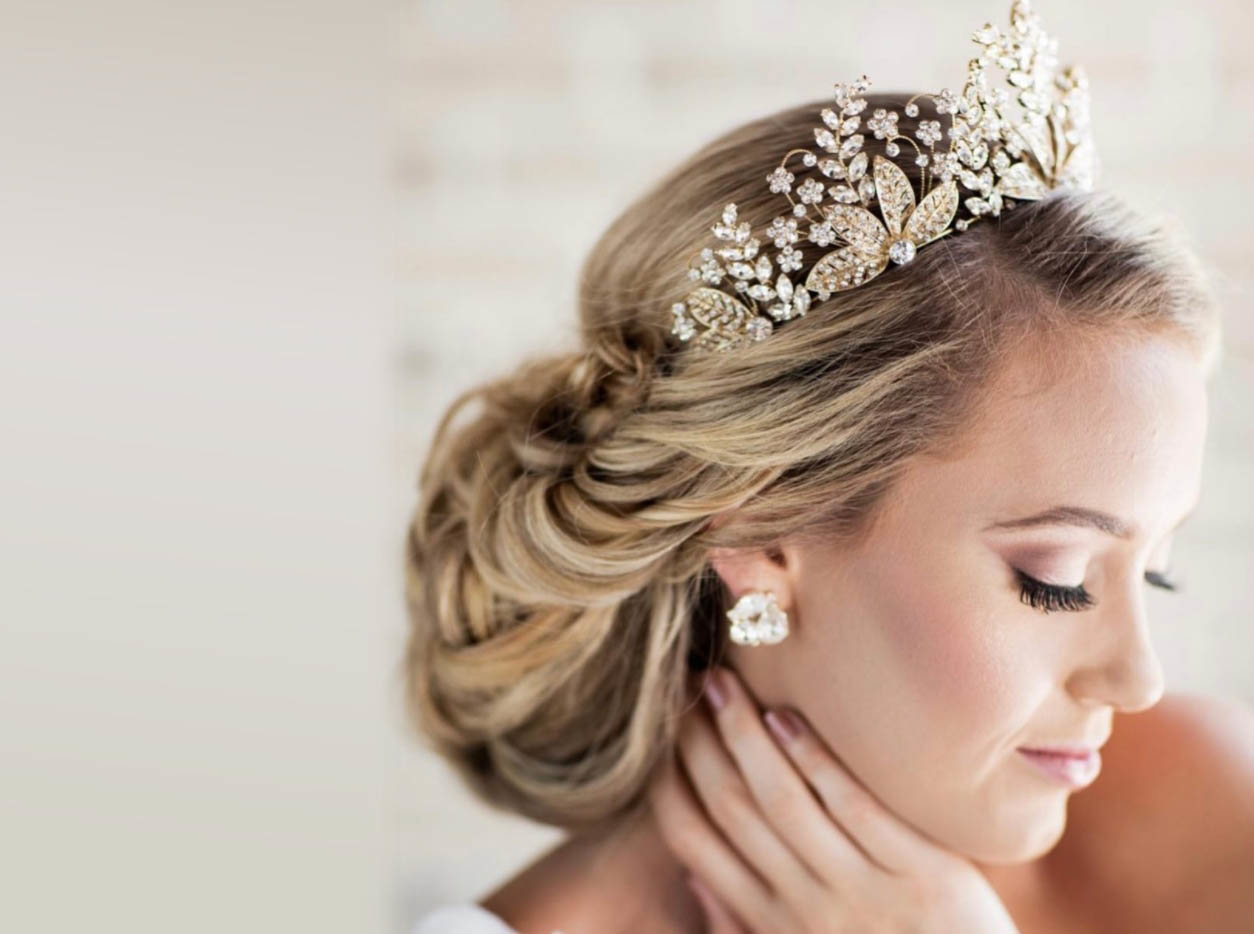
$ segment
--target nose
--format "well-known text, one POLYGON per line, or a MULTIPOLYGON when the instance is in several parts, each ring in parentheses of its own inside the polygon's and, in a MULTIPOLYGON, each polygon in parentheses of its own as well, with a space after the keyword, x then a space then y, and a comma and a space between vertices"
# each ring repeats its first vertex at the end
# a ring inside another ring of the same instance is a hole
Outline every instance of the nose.
POLYGON ((1162 666, 1151 640, 1143 591, 1138 582, 1130 585, 1121 583, 1112 587, 1113 592, 1106 594, 1090 621, 1096 628, 1086 630, 1080 637, 1088 644, 1082 662, 1073 672, 1068 682, 1068 689, 1074 697, 1095 705, 1107 705, 1122 713, 1134 713, 1153 707, 1161 698, 1165 689, 1165 678, 1162 666))

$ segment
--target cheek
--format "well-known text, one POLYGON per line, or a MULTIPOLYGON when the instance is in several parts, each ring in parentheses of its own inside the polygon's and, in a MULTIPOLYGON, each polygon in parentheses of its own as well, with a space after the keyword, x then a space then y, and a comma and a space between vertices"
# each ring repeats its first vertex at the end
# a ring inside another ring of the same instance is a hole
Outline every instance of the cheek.
POLYGON ((1005 729, 1007 721, 1015 717, 1022 687, 1022 652, 1012 637, 1013 627, 1023 622, 1010 598, 979 582, 990 580, 988 568, 918 569, 889 587, 881 586, 882 606, 876 620, 886 659, 895 671, 894 686, 906 709, 916 714, 920 742, 954 748, 1005 729))
POLYGON ((802 707, 850 771, 896 813, 923 834, 963 853, 996 854, 1023 851, 1020 842, 996 840, 997 828, 1024 823, 1021 818, 1001 818, 1007 798, 1002 784, 1015 742, 1039 701, 1049 663, 1048 632, 1031 609, 1021 605, 1000 559, 917 543, 912 548, 880 550, 875 557, 845 564, 839 579, 823 581, 804 611, 806 619, 824 619, 818 636, 795 645, 788 672, 808 686, 802 707), (881 558, 881 554, 911 554, 909 563, 881 558))
POLYGON ((888 650, 896 660, 901 676, 918 705, 925 705, 933 715, 951 711, 955 715, 980 707, 990 692, 994 692, 1001 681, 995 642, 968 608, 952 602, 936 604, 929 600, 912 601, 908 595, 901 595, 896 607, 882 619, 882 629, 888 650))
POLYGON ((818 624, 805 626, 791 645, 786 670, 776 673, 781 693, 808 715, 833 747, 844 751, 877 776, 904 766, 913 771, 924 765, 952 776, 979 768, 1019 730, 1038 690, 1035 673, 1044 665, 1035 621, 1006 582, 1002 559, 914 542, 895 548, 882 547, 832 563, 837 572, 811 576, 800 607, 803 619, 818 624), (903 552, 912 556, 909 562, 892 559, 903 552))

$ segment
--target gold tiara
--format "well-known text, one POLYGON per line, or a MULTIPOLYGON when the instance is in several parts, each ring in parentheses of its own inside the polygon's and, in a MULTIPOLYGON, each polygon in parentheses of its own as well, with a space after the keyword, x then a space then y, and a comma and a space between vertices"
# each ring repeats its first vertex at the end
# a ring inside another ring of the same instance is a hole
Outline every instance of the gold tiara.
POLYGON ((919 248, 1023 201, 1037 200, 1061 185, 1091 191, 1100 166, 1089 126, 1088 80, 1079 65, 1057 70, 1057 40, 1046 35, 1028 0, 1013 0, 1008 35, 989 23, 971 35, 984 51, 970 62, 962 93, 915 94, 901 108, 910 119, 919 117, 918 99, 931 98, 937 114, 950 117, 944 134, 939 120, 918 120, 913 139, 897 132, 898 111, 878 108, 862 123, 870 83, 865 75, 849 85, 835 84, 835 107, 820 112, 824 126, 814 128, 815 144, 824 154, 805 149, 791 149, 766 179, 771 192, 783 194, 792 206, 790 214, 776 217, 763 234, 777 249, 773 262, 731 202, 710 231, 723 246, 705 248, 689 259, 689 278, 704 282, 672 306, 674 335, 704 350, 729 350, 770 336, 775 323, 806 315, 813 291, 820 301, 873 279, 889 265, 910 263, 919 248), (805 239, 819 248, 836 247, 816 260, 802 284, 789 276, 805 266, 798 244, 802 219, 810 223, 805 239), (921 168, 919 193, 894 159, 904 150, 921 168), (985 68, 993 64, 1003 71, 1009 88, 989 89, 985 68), (884 155, 867 156, 864 129, 883 142, 884 155), (960 201, 959 184, 971 194, 962 201, 969 216, 955 220, 960 201), (1008 118, 1010 92, 1021 109, 1008 118), (799 154, 802 164, 794 175, 787 163, 799 154), (945 151, 935 149, 943 137, 949 139, 945 151), (880 216, 867 209, 876 201, 880 216))

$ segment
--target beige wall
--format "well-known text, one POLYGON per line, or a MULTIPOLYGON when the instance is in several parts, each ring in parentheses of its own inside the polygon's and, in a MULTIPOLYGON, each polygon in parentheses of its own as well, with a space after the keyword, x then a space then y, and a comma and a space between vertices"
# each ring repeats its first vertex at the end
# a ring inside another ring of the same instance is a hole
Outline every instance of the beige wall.
POLYGON ((392 930, 387 892, 394 888, 381 791, 393 747, 383 686, 391 659, 397 594, 392 463, 395 341, 391 306, 388 74, 383 51, 391 34, 383 11, 340 0, 216 0, 212 3, 5 0, 0 31, 0 334, 0 930, 8 932, 331 932, 392 930))
MULTIPOLYGON (((863 4, 839 2, 545 2, 412 4, 399 59, 401 76, 403 236, 401 258, 406 356, 396 389, 402 412, 395 466, 404 477, 412 473, 437 412, 461 387, 507 366, 525 352, 571 339, 573 285, 580 259, 618 210, 660 174, 711 137, 746 119, 829 93, 832 83, 868 73, 876 89, 960 87, 975 46, 967 36, 988 20, 1005 27, 1010 3, 999 0, 863 4), (485 275, 476 265, 489 255, 495 271, 485 275)), ((1181 595, 1150 594, 1158 643, 1172 688, 1230 694, 1254 703, 1254 646, 1249 617, 1254 508, 1250 493, 1254 375, 1249 353, 1254 329, 1245 298, 1251 285, 1249 212, 1254 185, 1240 169, 1254 140, 1247 102, 1254 87, 1247 42, 1251 20, 1246 5, 1037 0, 1047 30, 1059 38, 1061 60, 1084 63, 1092 83, 1094 129, 1104 161, 1104 182, 1143 207, 1177 214, 1213 267, 1228 303, 1228 356, 1215 383, 1203 499, 1172 555, 1187 591, 1181 595), (1195 134, 1181 137, 1173 125, 1191 109, 1195 134)), ((477 896, 556 837, 552 831, 488 812, 468 799, 441 764, 417 748, 400 754, 392 800, 399 889, 409 906, 477 896)))

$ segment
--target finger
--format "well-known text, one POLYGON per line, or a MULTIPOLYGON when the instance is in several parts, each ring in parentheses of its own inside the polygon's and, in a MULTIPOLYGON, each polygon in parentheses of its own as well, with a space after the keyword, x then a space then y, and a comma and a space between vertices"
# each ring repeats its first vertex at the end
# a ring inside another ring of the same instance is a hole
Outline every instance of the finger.
POLYGON ((771 911, 771 897, 764 881, 747 866, 709 820, 683 774, 676 756, 668 755, 658 768, 648 787, 649 802, 659 829, 667 846, 687 869, 701 878, 739 918, 745 919, 755 931, 768 930, 771 911))
MULTIPOLYGON (((763 815, 731 756, 721 742, 715 727, 704 711, 699 709, 682 725, 677 744, 677 750, 685 771, 705 809, 738 853, 766 882, 769 889, 784 896, 787 902, 795 904, 818 887, 817 877, 798 858, 763 815)), ((822 811, 816 808, 814 817, 823 819, 822 811)))
POLYGON ((745 930, 734 916, 710 889, 695 875, 689 875, 686 882, 701 906, 706 920, 706 934, 746 934, 745 930))
POLYGON ((771 737, 759 714, 756 700, 730 668, 718 668, 716 676, 725 696, 725 703, 713 714, 720 738, 729 751, 766 818, 815 878, 829 882, 838 879, 847 884, 856 880, 858 872, 879 869, 849 837, 841 824, 833 821, 789 757, 771 737))
POLYGON ((779 724, 779 743, 806 782, 813 788, 827 813, 843 827, 850 837, 876 865, 894 874, 926 869, 926 861, 934 852, 934 845, 915 831, 860 783, 831 752, 826 744, 794 710, 782 709, 768 712, 768 724, 774 718, 779 724))

